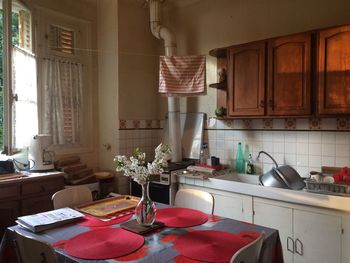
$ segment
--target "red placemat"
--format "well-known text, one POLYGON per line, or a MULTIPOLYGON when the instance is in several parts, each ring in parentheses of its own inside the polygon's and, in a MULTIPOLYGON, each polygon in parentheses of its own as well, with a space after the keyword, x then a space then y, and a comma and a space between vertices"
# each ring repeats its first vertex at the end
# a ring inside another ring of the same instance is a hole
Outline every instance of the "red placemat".
POLYGON ((186 208, 166 208, 162 209, 158 209, 157 211, 156 220, 162 222, 167 226, 170 227, 190 227, 203 224, 203 223, 207 222, 208 218, 208 215, 200 211, 194 209, 186 208))
POLYGON ((174 243, 174 247, 180 254, 195 260, 210 262, 229 262, 232 257, 239 249, 248 244, 254 240, 254 238, 247 236, 243 236, 222 231, 210 230, 204 230, 202 231, 194 231, 188 232, 178 238, 174 243))
POLYGON ((144 243, 144 238, 141 236, 128 231, 122 229, 108 228, 99 229, 86 232, 74 237, 67 241, 64 247, 64 251, 71 256, 84 259, 110 259, 126 255, 131 253, 135 251, 141 247, 144 243))
POLYGON ((101 227, 108 226, 121 223, 122 222, 129 220, 132 216, 132 213, 129 214, 118 216, 114 218, 107 221, 103 221, 93 216, 87 215, 84 216, 84 221, 80 222, 79 225, 90 227, 101 227))

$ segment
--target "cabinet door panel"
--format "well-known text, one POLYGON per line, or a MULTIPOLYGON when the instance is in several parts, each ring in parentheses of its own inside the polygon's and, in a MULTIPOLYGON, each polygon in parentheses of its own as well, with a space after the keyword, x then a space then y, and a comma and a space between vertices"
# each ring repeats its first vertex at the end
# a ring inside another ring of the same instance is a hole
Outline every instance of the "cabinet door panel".
POLYGON ((232 47, 229 49, 228 78, 228 114, 231 116, 255 116, 264 115, 264 111, 265 67, 265 42, 264 42, 250 44, 232 47))
POLYGON ((243 211, 243 200, 240 198, 236 198, 215 194, 213 194, 215 202, 214 207, 214 214, 216 215, 234 219, 236 220, 240 220, 245 221, 243 211))
MULTIPOLYGON (((323 214, 304 211, 294 209, 294 240, 299 239, 302 244, 302 255, 295 253, 294 258, 294 263, 324 262, 328 262, 341 263, 341 216, 323 214)), ((299 244, 298 248, 299 253, 301 248, 299 244)))
POLYGON ((311 86, 310 82, 311 76, 311 34, 306 33, 291 36, 283 37, 271 40, 268 43, 268 95, 269 99, 268 106, 268 115, 306 115, 311 113, 311 103, 310 98, 311 86))
POLYGON ((318 110, 320 114, 333 114, 350 113, 350 26, 344 26, 321 31, 319 32, 318 66, 318 93, 319 99, 318 110))
POLYGON ((289 237, 293 238, 293 210, 290 208, 273 205, 257 201, 254 200, 254 224, 256 224, 276 229, 278 229, 282 245, 283 250, 284 262, 287 263, 293 263, 293 254, 287 250, 287 238, 289 237))

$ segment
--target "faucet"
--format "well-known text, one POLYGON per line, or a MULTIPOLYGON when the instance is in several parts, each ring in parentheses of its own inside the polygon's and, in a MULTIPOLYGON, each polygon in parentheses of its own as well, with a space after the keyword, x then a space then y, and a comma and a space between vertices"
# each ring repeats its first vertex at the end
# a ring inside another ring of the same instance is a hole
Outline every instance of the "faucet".
POLYGON ((262 153, 268 156, 273 162, 276 168, 278 168, 278 165, 274 158, 269 154, 267 152, 263 151, 259 151, 257 158, 258 160, 261 153, 262 155, 262 153))

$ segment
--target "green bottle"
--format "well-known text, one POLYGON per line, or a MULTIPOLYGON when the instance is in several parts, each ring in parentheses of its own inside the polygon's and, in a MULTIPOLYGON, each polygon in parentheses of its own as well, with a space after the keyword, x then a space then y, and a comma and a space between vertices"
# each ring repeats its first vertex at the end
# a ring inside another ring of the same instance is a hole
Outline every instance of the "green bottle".
POLYGON ((244 173, 245 171, 245 163, 243 155, 242 146, 241 142, 239 142, 238 145, 237 153, 236 158, 235 169, 237 173, 244 173))

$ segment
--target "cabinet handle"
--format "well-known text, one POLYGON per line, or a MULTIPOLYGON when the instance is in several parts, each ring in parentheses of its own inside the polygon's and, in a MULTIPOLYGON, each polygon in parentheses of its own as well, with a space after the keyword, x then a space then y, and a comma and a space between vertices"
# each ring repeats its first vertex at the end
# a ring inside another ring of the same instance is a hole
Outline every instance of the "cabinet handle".
POLYGON ((287 237, 287 250, 292 253, 294 254, 295 250, 294 252, 294 242, 292 238, 291 237, 287 237), (291 247, 290 249, 290 240, 292 245, 291 244, 292 249, 291 247))
POLYGON ((263 108, 265 107, 265 101, 263 100, 261 100, 259 104, 260 107, 263 108))
POLYGON ((303 254, 303 245, 301 241, 297 238, 295 241, 295 249, 296 253, 302 256, 303 254), (300 250, 298 250, 298 244, 300 244, 300 250))

